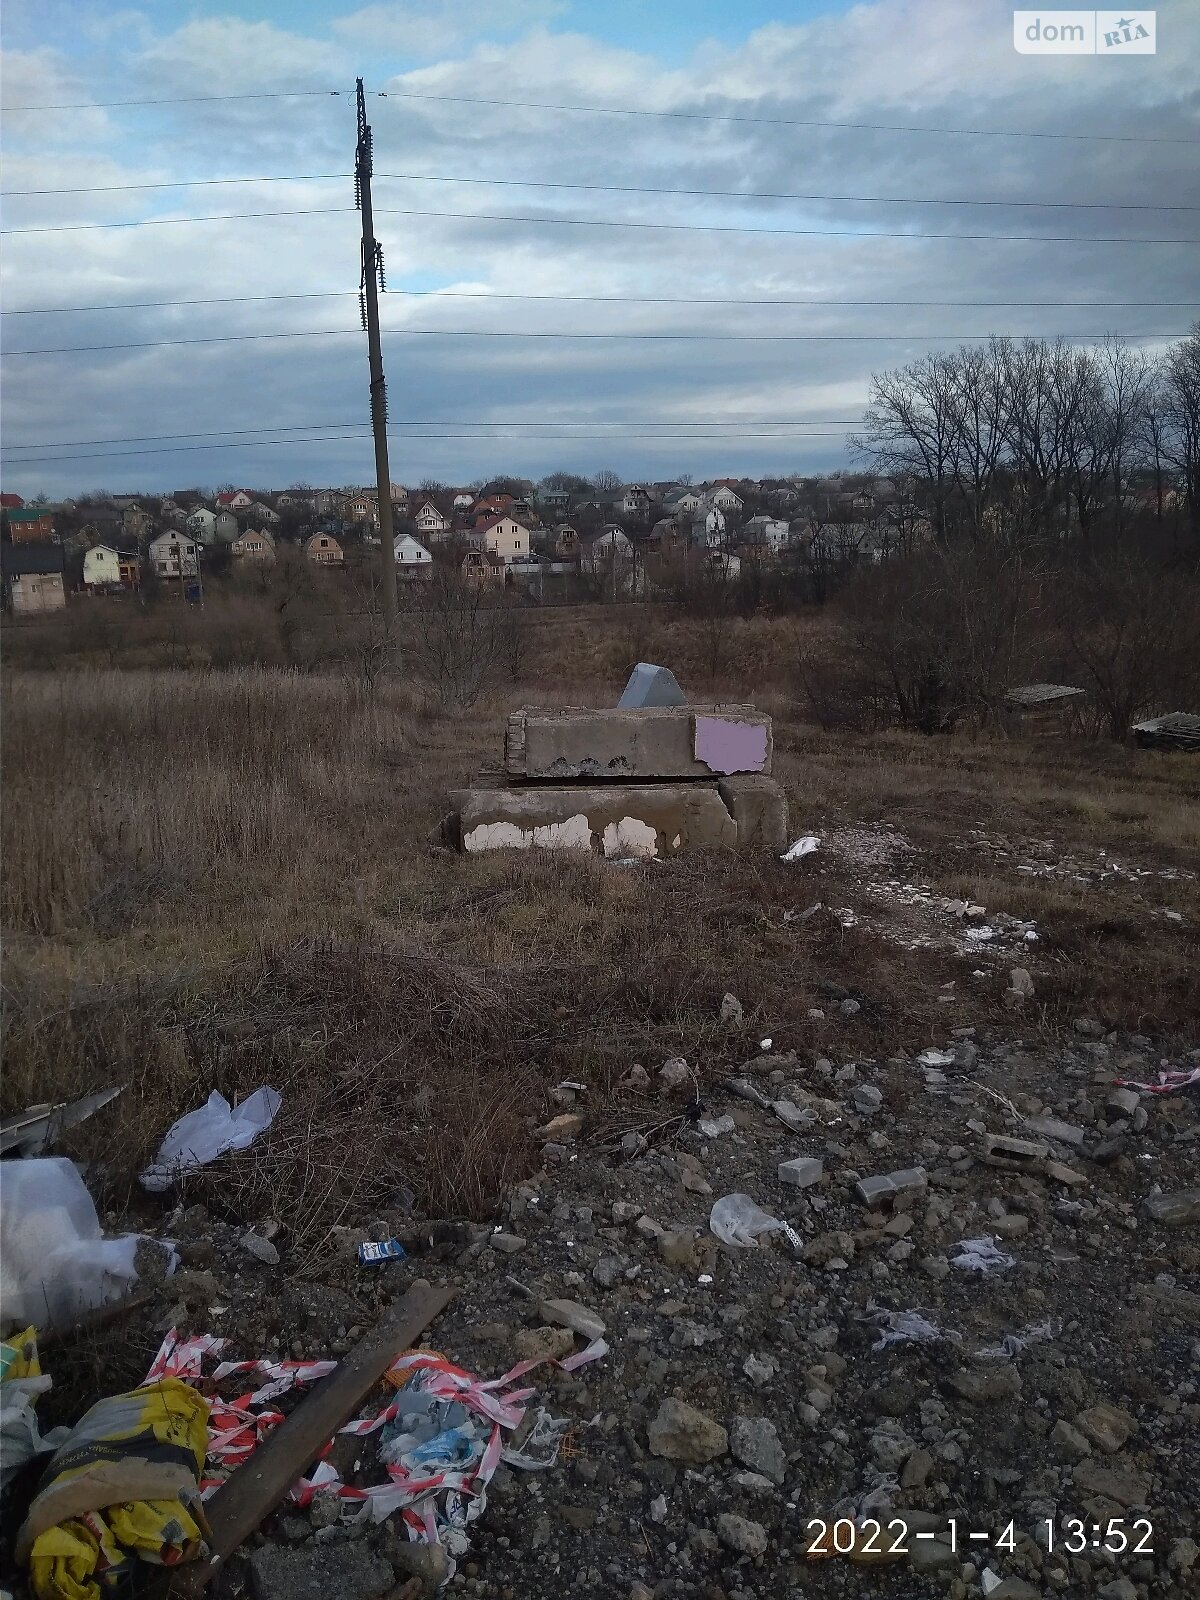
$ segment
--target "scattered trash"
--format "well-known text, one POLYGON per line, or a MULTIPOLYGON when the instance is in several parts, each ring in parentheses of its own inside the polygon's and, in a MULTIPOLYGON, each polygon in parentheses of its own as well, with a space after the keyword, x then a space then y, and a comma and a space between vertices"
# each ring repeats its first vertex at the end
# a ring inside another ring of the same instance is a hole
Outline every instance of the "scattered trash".
MULTIPOLYGON (((71 1326, 89 1312, 120 1298, 137 1279, 136 1252, 146 1236, 134 1233, 108 1240, 102 1235, 95 1205, 76 1164, 65 1157, 44 1157, 3 1163, 3 1205, 0 1209, 0 1296, 5 1318, 19 1325, 29 1323, 42 1328, 71 1326)), ((165 1241, 148 1240, 166 1252, 165 1271, 170 1274, 178 1261, 174 1247, 165 1241)))
POLYGON ((34 1456, 54 1448, 66 1437, 69 1430, 59 1427, 43 1437, 38 1426, 35 1409, 37 1398, 52 1386, 52 1379, 42 1373, 39 1361, 35 1328, 31 1326, 0 1345, 0 1489, 4 1489, 11 1480, 34 1456))
POLYGON ((803 911, 784 911, 783 918, 784 923, 805 923, 824 907, 822 902, 815 902, 803 911))
POLYGON ((1171 1094, 1193 1084, 1200 1084, 1200 1065, 1190 1070, 1180 1069, 1163 1070, 1159 1072, 1157 1082, 1153 1084, 1127 1079, 1116 1079, 1118 1086, 1152 1094, 1171 1094))
POLYGON ((950 1266, 963 1270, 988 1273, 994 1270, 1002 1270, 1015 1265, 1015 1258, 999 1249, 993 1236, 989 1235, 960 1241, 956 1248, 958 1253, 950 1257, 950 1266))
POLYGON ((868 1303, 868 1316, 878 1324, 882 1331, 881 1336, 871 1347, 873 1352, 879 1352, 892 1345, 909 1342, 926 1343, 947 1340, 959 1342, 962 1336, 951 1330, 943 1330, 920 1313, 914 1310, 897 1311, 882 1309, 875 1309, 868 1303))
POLYGON ((205 1548, 205 1524, 197 1504, 208 1439, 209 1404, 205 1398, 178 1378, 168 1378, 101 1400, 88 1411, 55 1451, 15 1543, 16 1558, 29 1567, 32 1591, 39 1600, 89 1600, 100 1592, 93 1578, 102 1574, 106 1589, 132 1582, 139 1561, 171 1567, 195 1560, 205 1548))
POLYGON ((397 1239, 391 1238, 380 1242, 364 1241, 359 1244, 357 1254, 361 1265, 374 1265, 390 1260, 405 1259, 407 1252, 397 1239))
POLYGON ((1054 1321, 1048 1320, 1032 1326, 1020 1333, 1007 1333, 997 1344, 980 1348, 975 1354, 976 1360, 1011 1360, 1031 1345, 1058 1336, 1060 1325, 1054 1321))
POLYGON ((767 1052, 771 1050, 773 1045, 773 1040, 770 1036, 759 1040, 760 1050, 767 1052))
POLYGON ((142 1186, 153 1192, 162 1192, 186 1172, 209 1164, 223 1154, 247 1148, 273 1121, 282 1103, 282 1098, 274 1088, 262 1087, 250 1095, 234 1109, 219 1092, 213 1091, 205 1105, 179 1119, 165 1136, 154 1164, 141 1175, 142 1186))
POLYGON ((15 1150, 28 1157, 41 1155, 65 1129, 83 1122, 122 1093, 124 1085, 92 1093, 72 1102, 43 1103, 4 1118, 0 1123, 0 1155, 15 1150))
POLYGON ((955 1058, 953 1052, 934 1048, 928 1048, 920 1053, 917 1058, 918 1064, 924 1067, 931 1067, 940 1068, 954 1064, 955 1058))
POLYGON ((723 1197, 714 1204, 710 1216, 710 1229, 722 1243, 735 1248, 755 1248, 761 1235, 779 1230, 785 1225, 764 1211, 746 1194, 738 1193, 723 1197))
POLYGON ((786 862, 796 861, 818 850, 820 846, 820 840, 818 836, 808 835, 799 838, 791 844, 787 850, 781 855, 780 859, 786 862))

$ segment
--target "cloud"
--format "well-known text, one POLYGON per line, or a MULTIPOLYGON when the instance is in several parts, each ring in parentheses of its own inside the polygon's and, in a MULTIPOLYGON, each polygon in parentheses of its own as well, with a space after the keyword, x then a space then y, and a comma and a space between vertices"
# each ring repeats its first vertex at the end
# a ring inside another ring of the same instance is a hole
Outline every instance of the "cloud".
MULTIPOLYGON (((1194 195, 1193 148, 1182 145, 920 135, 788 124, 799 119, 1194 138, 1187 64, 1200 50, 1200 12, 1177 1, 1160 7, 1160 56, 1122 63, 1016 56, 1006 9, 930 0, 881 0, 803 25, 777 21, 732 44, 664 62, 651 49, 621 49, 580 31, 554 31, 544 9, 505 10, 501 35, 481 6, 420 8, 429 49, 354 32, 396 21, 397 7, 372 7, 306 33, 230 16, 189 22, 102 58, 35 49, 12 63, 11 100, 174 98, 162 109, 6 119, 10 189, 232 176, 346 172, 355 146, 353 95, 191 104, 182 96, 349 86, 358 48, 403 52, 419 64, 373 85, 377 224, 389 265, 384 320, 397 478, 469 479, 504 466, 528 472, 614 463, 634 476, 830 467, 843 461, 840 437, 699 441, 601 424, 689 419, 770 432, 759 420, 856 417, 874 371, 948 345, 941 335, 1159 333, 1187 327, 1189 307, 1150 307, 1151 300, 1197 301, 1193 247, 1054 243, 1057 234, 1192 236, 1188 213, 1119 211, 1116 202, 1175 205, 1194 195), (403 328, 473 333, 754 333, 755 340, 436 337, 403 328), (905 198, 907 204, 630 193, 652 187, 905 198), (698 114, 670 117, 590 115, 466 103, 480 97, 698 114), (501 221, 501 215, 694 224, 696 232, 501 221), (575 444, 526 427, 481 438, 468 422, 588 423, 575 444), (935 198, 1098 201, 1090 211, 934 204, 935 198), (847 229, 842 237, 705 231, 707 225, 847 229), (475 179, 618 185, 618 192, 491 186, 475 179), (929 232, 1035 234, 1035 242, 931 239, 929 232), (688 300, 835 300, 795 305, 686 304, 688 300), (909 231, 910 238, 867 238, 853 230, 909 231), (787 334, 857 336, 799 343, 787 334), (716 112, 773 121, 711 121, 716 112)), ((6 238, 6 307, 224 299, 224 303, 6 318, 5 349, 134 342, 280 331, 345 335, 16 358, 6 365, 5 444, 366 420, 366 358, 357 325, 358 225, 348 181, 301 182, 8 200, 6 227, 289 209, 309 215, 6 238), (329 291, 332 298, 238 300, 329 291)), ((369 442, 361 439, 244 450, 219 447, 5 468, 5 487, 58 494, 96 485, 160 488, 239 478, 261 484, 370 479, 369 442)))
POLYGON ((502 7, 487 0, 422 0, 418 4, 375 3, 331 22, 334 34, 354 46, 390 51, 400 56, 426 58, 461 48, 481 38, 510 38, 534 26, 551 21, 566 10, 566 0, 506 0, 502 7))

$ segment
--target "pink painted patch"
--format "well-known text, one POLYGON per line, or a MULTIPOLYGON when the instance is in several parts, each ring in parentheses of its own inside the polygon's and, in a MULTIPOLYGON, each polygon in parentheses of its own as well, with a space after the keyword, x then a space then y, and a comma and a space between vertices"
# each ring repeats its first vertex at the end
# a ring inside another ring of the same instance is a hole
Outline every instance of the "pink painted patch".
POLYGON ((767 762, 768 730, 765 724, 708 716, 696 716, 694 720, 694 751, 696 759, 706 764, 712 771, 723 774, 763 771, 767 762))

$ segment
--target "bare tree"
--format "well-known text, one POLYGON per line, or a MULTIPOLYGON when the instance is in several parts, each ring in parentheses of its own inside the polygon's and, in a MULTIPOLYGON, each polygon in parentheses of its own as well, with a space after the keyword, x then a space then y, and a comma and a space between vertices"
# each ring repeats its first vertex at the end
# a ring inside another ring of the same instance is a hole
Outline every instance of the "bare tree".
POLYGON ((405 643, 407 663, 415 678, 443 705, 471 706, 477 701, 485 685, 504 658, 511 612, 484 591, 483 584, 465 582, 458 574, 444 567, 436 567, 412 616, 410 634, 405 643))
POLYGON ((603 468, 592 475, 592 486, 599 493, 605 494, 613 492, 621 486, 623 479, 613 469, 603 468))

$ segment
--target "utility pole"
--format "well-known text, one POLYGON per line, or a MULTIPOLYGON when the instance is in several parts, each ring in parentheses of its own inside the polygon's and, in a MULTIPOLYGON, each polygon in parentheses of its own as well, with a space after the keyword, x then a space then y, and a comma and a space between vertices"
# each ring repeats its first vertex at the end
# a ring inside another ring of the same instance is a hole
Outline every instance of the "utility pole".
POLYGON ((371 185, 373 164, 371 127, 367 124, 363 79, 357 81, 357 141, 355 167, 356 204, 362 215, 360 306, 363 325, 367 333, 370 374, 370 406, 374 441, 382 567, 381 574, 384 622, 389 641, 394 631, 397 614, 397 601, 390 473, 387 438, 387 398, 382 356, 378 309, 378 289, 384 285, 383 251, 374 236, 371 185))

